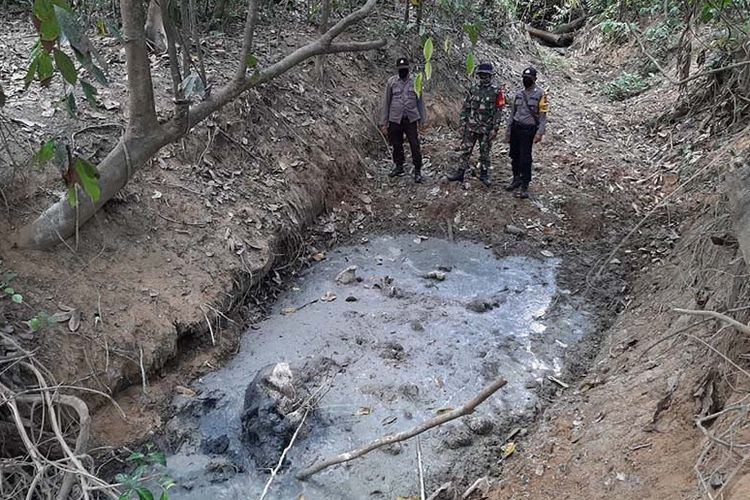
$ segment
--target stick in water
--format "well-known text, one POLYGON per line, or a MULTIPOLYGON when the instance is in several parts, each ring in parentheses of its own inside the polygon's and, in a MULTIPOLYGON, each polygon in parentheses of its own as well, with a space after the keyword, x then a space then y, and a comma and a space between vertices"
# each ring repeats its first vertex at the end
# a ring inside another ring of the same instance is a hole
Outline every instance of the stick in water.
POLYGON ((412 438, 426 431, 460 417, 473 413, 476 407, 486 400, 508 382, 502 378, 495 381, 486 387, 475 397, 460 408, 439 415, 425 422, 410 430, 395 434, 388 435, 367 444, 362 447, 319 462, 297 473, 296 478, 300 480, 305 480, 311 476, 331 466, 353 460, 381 447, 412 438))

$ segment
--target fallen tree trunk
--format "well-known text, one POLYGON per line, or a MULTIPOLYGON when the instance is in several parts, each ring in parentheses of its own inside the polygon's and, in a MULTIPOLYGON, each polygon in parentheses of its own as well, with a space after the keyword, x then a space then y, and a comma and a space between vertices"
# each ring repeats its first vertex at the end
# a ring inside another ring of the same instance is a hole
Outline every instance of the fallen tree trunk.
POLYGON ((553 33, 557 34, 570 33, 574 32, 584 27, 586 23, 588 18, 586 16, 582 16, 567 23, 559 25, 554 28, 553 33))
POLYGON ((573 43, 574 37, 572 34, 568 33, 557 34, 538 29, 527 25, 526 30, 529 34, 545 42, 550 45, 557 47, 567 47, 573 43))

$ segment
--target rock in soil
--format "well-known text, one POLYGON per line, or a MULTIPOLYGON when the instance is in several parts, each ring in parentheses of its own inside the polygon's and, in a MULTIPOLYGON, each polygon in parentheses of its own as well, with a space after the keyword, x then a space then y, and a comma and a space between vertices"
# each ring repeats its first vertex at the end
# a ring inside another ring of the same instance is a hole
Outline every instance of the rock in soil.
POLYGON ((243 410, 241 418, 242 426, 242 438, 247 446, 247 451, 255 461, 258 468, 271 468, 275 466, 279 457, 289 442, 301 419, 301 415, 293 411, 297 398, 297 391, 294 385, 296 377, 287 363, 278 363, 261 369, 246 389, 243 410))

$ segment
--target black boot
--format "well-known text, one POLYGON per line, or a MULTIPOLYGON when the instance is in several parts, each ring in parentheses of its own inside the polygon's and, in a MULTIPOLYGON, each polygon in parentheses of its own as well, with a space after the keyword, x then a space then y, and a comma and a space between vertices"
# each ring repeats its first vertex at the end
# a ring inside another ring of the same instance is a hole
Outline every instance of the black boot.
POLYGON ((516 189, 522 185, 522 181, 518 178, 514 178, 511 183, 506 186, 505 189, 507 191, 512 191, 516 189))
POLYGON ((464 174, 465 170, 459 168, 455 170, 452 173, 447 176, 447 180, 451 182, 463 182, 464 180, 464 174))
POLYGON ((392 178, 395 177, 401 176, 405 174, 405 171, 402 165, 397 165, 389 172, 388 176, 392 178))
POLYGON ((488 171, 484 169, 480 171, 479 179, 485 186, 489 188, 491 186, 491 182, 489 176, 488 171))
POLYGON ((521 189, 516 193, 515 194, 516 197, 523 199, 529 199, 528 186, 521 186, 521 189))
POLYGON ((414 171, 414 182, 418 184, 421 183, 422 183, 423 179, 421 173, 421 168, 415 168, 414 171))

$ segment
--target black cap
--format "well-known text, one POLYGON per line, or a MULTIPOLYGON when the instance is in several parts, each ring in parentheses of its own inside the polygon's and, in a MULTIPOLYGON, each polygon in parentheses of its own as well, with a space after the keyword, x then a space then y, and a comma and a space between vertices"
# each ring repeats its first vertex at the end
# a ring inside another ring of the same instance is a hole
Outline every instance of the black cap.
POLYGON ((407 58, 403 57, 402 57, 398 59, 396 63, 397 69, 408 68, 409 68, 409 62, 407 58))
POLYGON ((477 68, 476 73, 479 74, 493 74, 494 72, 494 68, 492 64, 490 63, 481 63, 477 68))
POLYGON ((532 67, 528 67, 523 71, 522 76, 530 76, 536 79, 537 75, 537 73, 536 69, 532 67))

